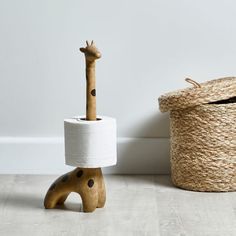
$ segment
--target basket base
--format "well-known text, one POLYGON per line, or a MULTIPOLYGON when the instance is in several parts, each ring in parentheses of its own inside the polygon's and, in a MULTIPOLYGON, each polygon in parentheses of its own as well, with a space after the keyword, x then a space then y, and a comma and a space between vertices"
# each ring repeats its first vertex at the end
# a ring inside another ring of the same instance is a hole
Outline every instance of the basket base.
POLYGON ((236 187, 230 186, 224 183, 201 183, 201 184, 199 183, 183 181, 179 182, 172 174, 171 177, 171 178, 173 185, 179 188, 186 190, 200 192, 232 192, 236 191, 236 187))

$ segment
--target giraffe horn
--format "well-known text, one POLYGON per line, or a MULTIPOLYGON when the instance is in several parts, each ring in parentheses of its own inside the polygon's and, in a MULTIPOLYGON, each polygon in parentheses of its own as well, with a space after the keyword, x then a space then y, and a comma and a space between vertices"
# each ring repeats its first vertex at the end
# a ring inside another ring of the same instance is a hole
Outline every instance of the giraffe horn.
POLYGON ((89 46, 89 43, 87 39, 86 41, 86 45, 89 46))
POLYGON ((94 43, 93 39, 91 42, 91 45, 95 44, 94 43))

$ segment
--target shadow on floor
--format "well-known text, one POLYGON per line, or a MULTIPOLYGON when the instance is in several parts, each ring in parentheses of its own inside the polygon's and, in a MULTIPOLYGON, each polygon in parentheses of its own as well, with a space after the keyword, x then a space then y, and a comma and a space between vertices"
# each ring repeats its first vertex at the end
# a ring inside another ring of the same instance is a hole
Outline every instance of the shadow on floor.
POLYGON ((74 212, 83 212, 82 205, 82 203, 77 202, 79 203, 70 202, 68 199, 65 203, 65 204, 55 207, 57 208, 54 209, 63 210, 74 212))
MULTIPOLYGON (((23 209, 21 208, 30 209, 45 209, 43 204, 44 198, 44 196, 39 196, 28 193, 11 193, 9 197, 4 199, 1 199, 2 196, 0 194, 0 202, 5 202, 6 205, 11 207, 15 209, 18 208, 23 209)), ((59 205, 54 209, 62 210, 78 212, 82 212, 82 205, 81 200, 79 194, 76 200, 78 200, 78 203, 74 201, 71 200, 71 194, 74 198, 75 193, 71 193, 66 201, 64 205, 59 205)), ((50 208, 46 210, 50 211, 50 208)))
POLYGON ((167 187, 168 188, 176 188, 173 184, 171 180, 171 176, 169 175, 155 175, 155 184, 159 186, 167 187))

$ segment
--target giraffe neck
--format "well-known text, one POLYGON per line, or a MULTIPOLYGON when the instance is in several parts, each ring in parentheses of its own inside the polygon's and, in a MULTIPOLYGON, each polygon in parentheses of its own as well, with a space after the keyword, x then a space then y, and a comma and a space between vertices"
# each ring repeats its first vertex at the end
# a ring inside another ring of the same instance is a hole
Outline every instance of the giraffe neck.
POLYGON ((95 70, 95 61, 90 61, 86 60, 86 120, 96 120, 96 87, 95 70))

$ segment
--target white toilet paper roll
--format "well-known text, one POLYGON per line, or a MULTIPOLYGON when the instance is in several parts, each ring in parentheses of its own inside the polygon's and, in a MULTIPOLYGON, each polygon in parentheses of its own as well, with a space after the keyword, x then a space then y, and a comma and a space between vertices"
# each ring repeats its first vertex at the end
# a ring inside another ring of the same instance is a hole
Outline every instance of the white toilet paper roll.
POLYGON ((76 117, 69 119, 64 120, 65 147, 65 156, 66 164, 69 165, 78 167, 91 168, 110 166, 115 165, 117 161, 117 150, 116 127, 116 120, 113 118, 102 116, 95 121, 88 121, 81 117, 76 117))

